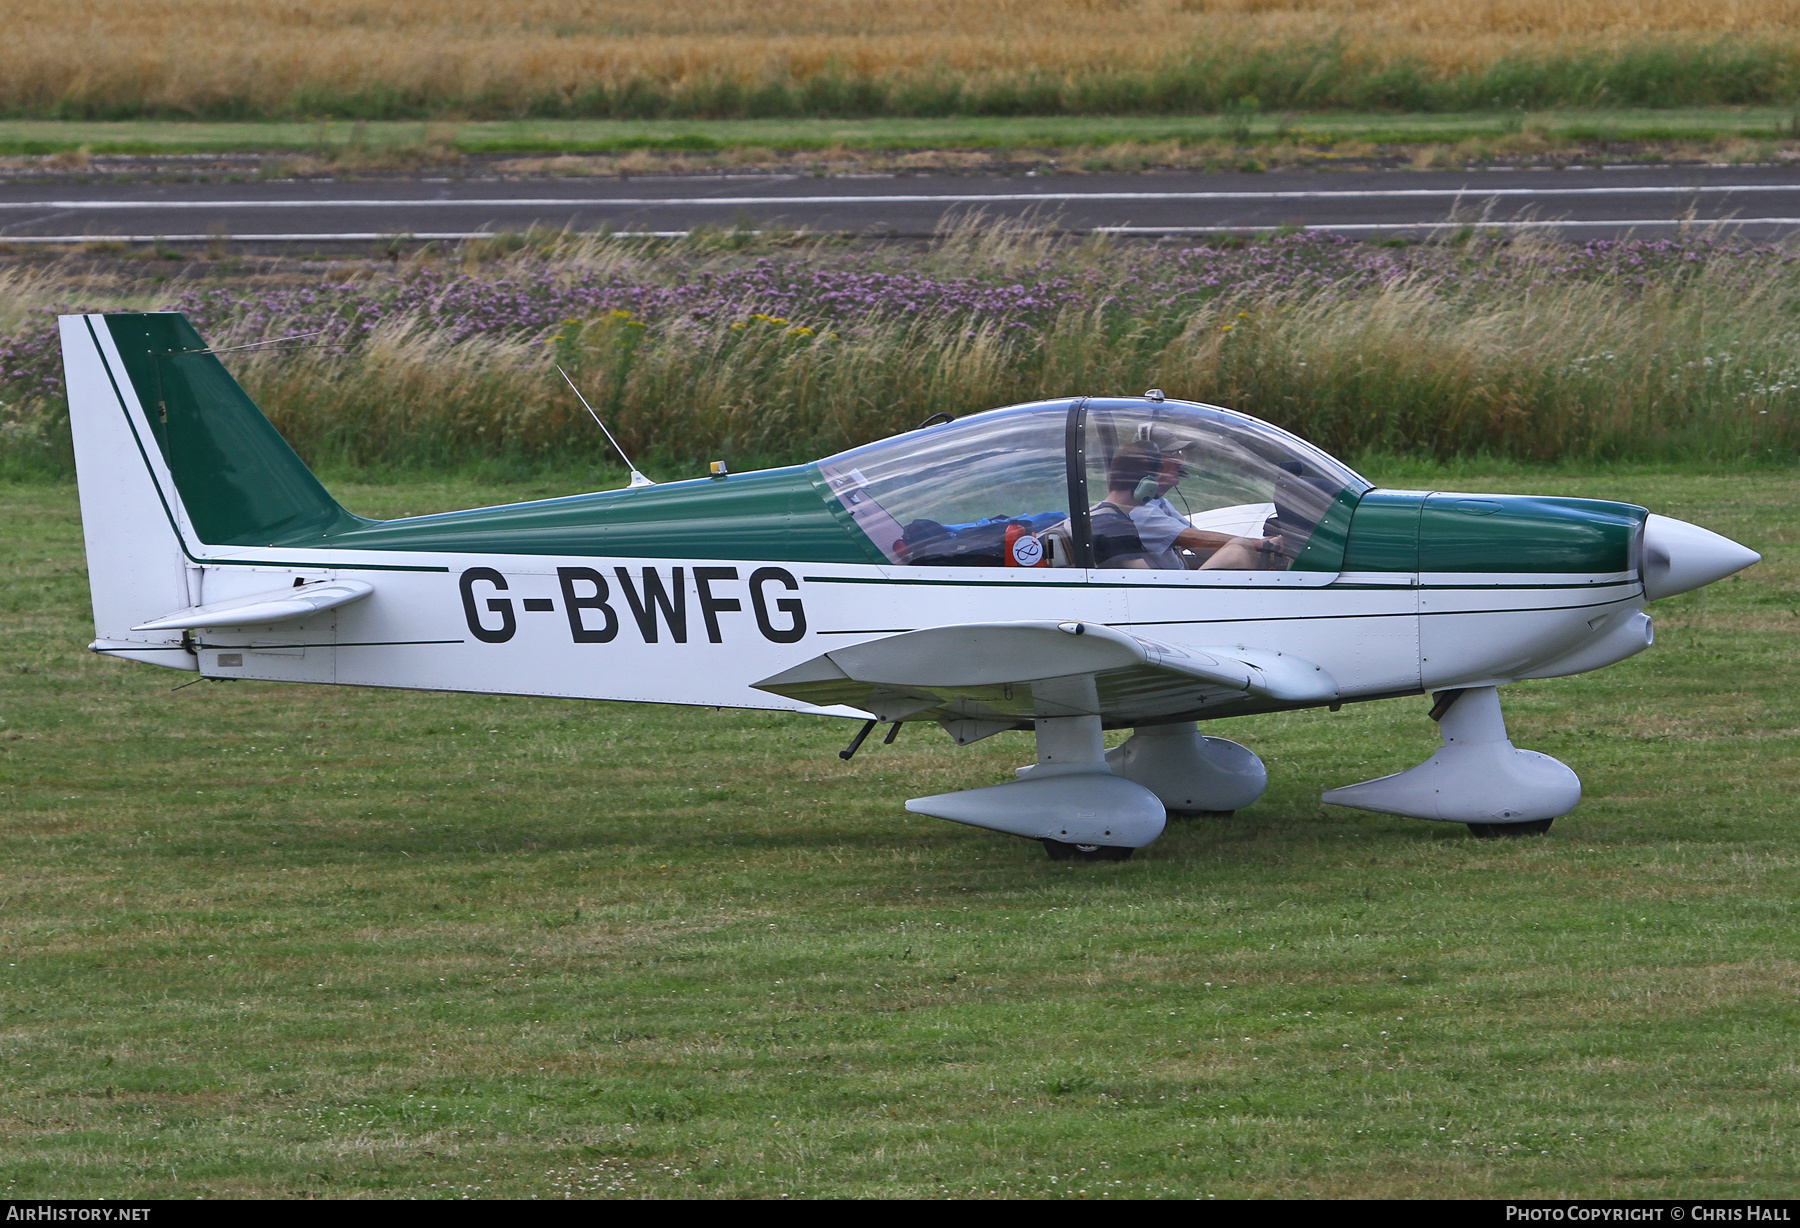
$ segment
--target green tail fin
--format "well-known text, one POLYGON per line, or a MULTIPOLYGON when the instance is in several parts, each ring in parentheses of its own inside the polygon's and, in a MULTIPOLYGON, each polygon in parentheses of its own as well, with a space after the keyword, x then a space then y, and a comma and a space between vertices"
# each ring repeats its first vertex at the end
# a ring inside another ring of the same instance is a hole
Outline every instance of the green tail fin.
POLYGON ((182 313, 108 314, 104 318, 197 537, 207 544, 282 545, 319 544, 322 538, 370 523, 346 511, 336 502, 216 357, 182 313))

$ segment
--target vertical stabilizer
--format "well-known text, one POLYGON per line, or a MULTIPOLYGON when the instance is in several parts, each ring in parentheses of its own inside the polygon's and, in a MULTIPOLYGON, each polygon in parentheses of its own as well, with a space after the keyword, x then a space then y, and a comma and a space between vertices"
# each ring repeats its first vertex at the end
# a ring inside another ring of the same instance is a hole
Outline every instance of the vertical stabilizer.
POLYGON ((136 395, 149 433, 142 442, 157 449, 173 480, 173 498, 194 541, 211 545, 318 545, 331 533, 368 523, 349 514, 332 498, 181 313, 119 313, 90 318, 108 354, 118 355, 112 375, 136 395))
POLYGON ((132 632, 131 627, 192 604, 179 512, 167 467, 100 316, 65 316, 60 319, 63 358, 98 651, 175 668, 195 669, 197 659, 184 649, 180 631, 132 632))
POLYGON ((131 628, 201 602, 201 562, 218 546, 319 546, 336 533, 371 523, 349 514, 331 497, 181 313, 118 313, 62 317, 61 334, 99 652, 192 669, 193 657, 171 633, 133 632, 131 628))

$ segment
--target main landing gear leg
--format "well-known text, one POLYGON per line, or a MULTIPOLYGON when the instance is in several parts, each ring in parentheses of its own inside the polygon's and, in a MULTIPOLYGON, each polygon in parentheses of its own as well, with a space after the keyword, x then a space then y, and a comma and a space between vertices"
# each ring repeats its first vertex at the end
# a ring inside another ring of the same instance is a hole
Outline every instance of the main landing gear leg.
POLYGON ((1149 844, 1162 833, 1166 820, 1164 803, 1150 789, 1114 774, 1106 762, 1093 678, 1088 675, 1033 684, 1036 711, 1060 714, 1036 717, 1037 762, 1014 781, 989 787, 909 800, 907 810, 1044 842, 1052 859, 1123 860, 1135 849, 1149 844))
POLYGON ((1514 747, 1508 738, 1495 687, 1438 692, 1431 716, 1439 721, 1443 746, 1430 760, 1404 772, 1328 791, 1321 797, 1324 802, 1406 817, 1464 823, 1477 838, 1543 833, 1554 819, 1570 812, 1581 798, 1580 780, 1570 768, 1550 756, 1514 747))

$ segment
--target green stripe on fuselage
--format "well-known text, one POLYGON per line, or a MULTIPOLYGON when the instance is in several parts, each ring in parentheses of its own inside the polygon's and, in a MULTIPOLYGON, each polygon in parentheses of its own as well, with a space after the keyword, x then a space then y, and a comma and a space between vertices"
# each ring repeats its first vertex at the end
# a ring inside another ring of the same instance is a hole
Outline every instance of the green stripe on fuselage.
POLYGON ((1633 505, 1596 500, 1509 495, 1476 495, 1377 490, 1364 494, 1351 523, 1344 570, 1358 572, 1609 574, 1635 569, 1634 545, 1648 511, 1633 505))
POLYGON ((1425 503, 1419 519, 1419 570, 1428 573, 1460 572, 1611 573, 1634 569, 1633 545, 1648 511, 1628 504, 1583 499, 1504 495, 1433 494, 1425 503))
POLYGON ((818 496, 806 465, 743 474, 575 496, 362 525, 317 544, 334 548, 459 553, 778 561, 865 564, 871 560, 818 496))

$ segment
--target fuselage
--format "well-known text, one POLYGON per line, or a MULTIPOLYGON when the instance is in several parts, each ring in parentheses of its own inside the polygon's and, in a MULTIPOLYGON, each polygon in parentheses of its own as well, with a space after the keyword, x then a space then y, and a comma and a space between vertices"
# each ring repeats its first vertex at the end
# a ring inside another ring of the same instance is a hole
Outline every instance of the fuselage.
MULTIPOLYGON (((605 511, 616 502, 763 503, 783 472, 498 508, 499 516, 459 513, 351 530, 357 548, 219 548, 194 571, 193 605, 212 604, 290 584, 350 577, 378 580, 372 597, 303 623, 204 632, 190 640, 192 665, 209 676, 762 708, 806 708, 751 684, 830 649, 947 623, 1074 619, 1100 623, 1177 646, 1231 646, 1296 656, 1322 666, 1338 684, 1339 703, 1574 672, 1616 660, 1647 644, 1644 589, 1633 557, 1644 514, 1623 504, 1374 490, 1363 493, 1349 522, 1341 571, 1155 571, 1094 568, 967 568, 796 559, 794 538, 829 530, 804 524, 784 541, 779 519, 763 534, 737 529, 734 515, 701 517, 720 553, 658 558, 539 550, 577 533, 577 519, 614 527, 605 511), (373 548, 398 538, 412 549, 373 548)), ((1236 698, 1220 704, 1117 712, 1108 725, 1221 716, 1294 705, 1236 698)))
MULTIPOLYGON (((1100 693, 1105 723, 1117 727, 1484 685, 1598 668, 1644 647, 1643 508, 1598 501, 1380 490, 1312 445, 1232 410, 1161 399, 1075 397, 1001 409, 902 434, 812 464, 379 523, 349 514, 322 488, 179 314, 64 317, 63 335, 100 651, 219 677, 817 711, 807 700, 754 685, 834 649, 930 627, 1065 619, 1114 627, 1147 642, 1307 661, 1332 684, 1297 695, 1161 686, 1100 693), (344 578, 372 586, 352 603, 265 625, 210 626, 195 609, 344 578)), ((988 690, 920 718, 1031 722, 1030 696, 988 690)))

